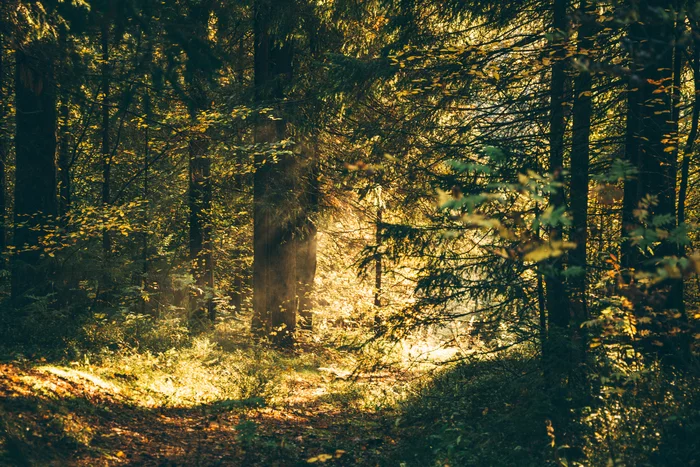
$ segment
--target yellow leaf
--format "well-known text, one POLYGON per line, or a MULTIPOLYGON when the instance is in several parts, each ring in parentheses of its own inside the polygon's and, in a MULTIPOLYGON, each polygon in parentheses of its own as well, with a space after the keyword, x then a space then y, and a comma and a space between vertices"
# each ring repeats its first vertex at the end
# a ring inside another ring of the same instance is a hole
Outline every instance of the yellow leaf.
POLYGON ((550 244, 545 244, 538 247, 524 255, 523 260, 526 261, 540 262, 547 259, 561 256, 565 250, 570 249, 575 247, 575 244, 570 242, 553 242, 550 244))
POLYGON ((319 462, 324 463, 334 457, 333 455, 327 454, 323 453, 325 454, 320 454, 317 456, 307 459, 307 463, 314 463, 319 462))

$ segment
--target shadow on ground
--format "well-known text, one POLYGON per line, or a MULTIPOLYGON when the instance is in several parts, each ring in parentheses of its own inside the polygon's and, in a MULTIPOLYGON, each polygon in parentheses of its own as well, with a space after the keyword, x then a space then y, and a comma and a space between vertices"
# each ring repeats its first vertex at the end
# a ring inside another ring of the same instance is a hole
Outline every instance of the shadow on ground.
POLYGON ((191 408, 141 407, 121 394, 117 386, 89 375, 48 367, 0 363, 0 465, 20 466, 29 465, 88 466, 111 465, 177 466, 257 465, 276 466, 310 465, 307 461, 324 465, 377 465, 382 463, 382 450, 393 443, 387 421, 381 414, 355 411, 343 412, 315 407, 290 407, 283 410, 263 407, 262 400, 223 401, 191 408))

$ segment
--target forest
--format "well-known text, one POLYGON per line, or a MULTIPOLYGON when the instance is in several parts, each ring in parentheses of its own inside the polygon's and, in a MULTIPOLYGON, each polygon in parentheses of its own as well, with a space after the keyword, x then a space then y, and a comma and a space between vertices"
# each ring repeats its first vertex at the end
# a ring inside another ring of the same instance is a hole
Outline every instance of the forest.
POLYGON ((15 466, 591 466, 700 466, 700 141, 700 0, 1 0, 0 5, 0 465, 15 466))

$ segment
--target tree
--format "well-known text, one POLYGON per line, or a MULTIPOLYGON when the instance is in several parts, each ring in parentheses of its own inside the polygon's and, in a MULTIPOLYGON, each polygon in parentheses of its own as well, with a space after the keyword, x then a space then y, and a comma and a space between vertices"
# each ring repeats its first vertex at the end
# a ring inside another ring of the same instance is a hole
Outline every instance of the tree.
MULTIPOLYGON (((9 92, 6 83, 5 53, 4 48, 5 43, 4 36, 0 33, 0 253, 4 254, 7 243, 6 218, 7 205, 6 198, 7 185, 6 184, 6 167, 10 145, 8 131, 8 111, 6 103, 9 101, 9 92)), ((5 261, 3 257, 2 262, 3 267, 5 267, 5 261)))
POLYGON ((188 109, 193 129, 189 144, 189 252, 195 284, 200 291, 195 302, 195 313, 204 313, 212 322, 215 318, 215 309, 212 295, 214 287, 214 270, 212 250, 212 222, 211 217, 212 199, 211 176, 211 158, 209 154, 209 143, 205 129, 197 123, 201 113, 208 109, 209 103, 206 87, 209 81, 207 76, 212 70, 212 64, 208 62, 207 28, 213 2, 192 3, 189 7, 189 19, 195 31, 189 45, 186 75, 189 95, 188 109))
POLYGON ((42 236, 48 231, 58 212, 57 200, 56 161, 56 105, 55 84, 53 78, 53 46, 46 40, 35 40, 16 51, 15 89, 16 99, 16 128, 15 139, 16 149, 15 184, 14 245, 17 253, 12 256, 12 297, 19 302, 29 293, 40 295, 50 290, 50 278, 41 244, 42 236))
MULTIPOLYGON (((580 26, 578 30, 577 53, 577 72, 574 82, 571 163, 571 202, 572 224, 571 241, 577 245, 569 254, 569 269, 578 268, 570 278, 570 288, 573 319, 573 332, 578 336, 581 324, 588 318, 586 298, 587 282, 587 274, 589 181, 591 124, 593 109, 592 82, 593 37, 596 31, 596 3, 591 0, 582 0, 579 9, 580 26)), ((580 348, 583 344, 579 336, 576 346, 580 348)))
MULTIPOLYGON (((562 211, 566 209, 565 193, 563 184, 565 133, 566 124, 564 107, 566 100, 565 94, 567 63, 565 56, 565 45, 569 37, 569 27, 567 14, 568 0, 554 0, 553 5, 552 40, 553 50, 550 95, 550 141, 549 170, 552 175, 554 182, 559 184, 550 196, 550 209, 562 211)), ((570 321, 570 315, 568 293, 564 282, 562 258, 558 257, 553 259, 548 266, 546 276, 546 293, 548 317, 550 326, 550 338, 560 338, 553 334, 566 334, 570 321)), ((562 242, 561 226, 554 226, 549 230, 549 242, 562 242)), ((552 352, 567 352, 556 345, 552 352)))
POLYGON ((285 87, 292 79, 293 45, 290 34, 290 28, 293 23, 295 2, 290 0, 272 3, 268 0, 258 0, 254 6, 254 54, 255 98, 259 114, 255 125, 254 138, 258 148, 254 181, 254 233, 253 304, 254 314, 252 326, 254 333, 271 337, 274 342, 280 345, 291 345, 296 325, 297 290, 296 285, 296 255, 294 237, 299 212, 295 200, 295 190, 296 163, 287 138, 287 122, 284 115, 283 103, 285 87), (276 115, 266 114, 264 108, 275 105, 276 115))

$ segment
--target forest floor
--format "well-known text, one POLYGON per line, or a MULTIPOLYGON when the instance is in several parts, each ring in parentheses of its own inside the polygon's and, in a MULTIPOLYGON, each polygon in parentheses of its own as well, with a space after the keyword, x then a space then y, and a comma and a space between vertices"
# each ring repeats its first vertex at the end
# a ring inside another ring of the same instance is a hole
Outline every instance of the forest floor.
MULTIPOLYGON (((214 361, 207 368, 195 365, 174 371, 160 358, 151 357, 149 364, 120 360, 98 364, 80 363, 54 364, 23 359, 0 363, 0 465, 100 466, 105 465, 199 466, 238 465, 290 466, 299 465, 383 465, 397 442, 396 414, 388 405, 366 396, 377 388, 390 389, 402 386, 412 374, 386 372, 351 377, 348 370, 339 369, 317 356, 312 359, 283 356, 275 360, 275 369, 283 368, 285 377, 276 379, 272 404, 249 389, 247 397, 229 398, 226 391, 213 389, 227 361, 214 361), (145 377, 141 374, 146 365, 158 372, 145 377)), ((272 371, 247 368, 240 371, 255 378, 258 370, 263 374, 272 371)))

